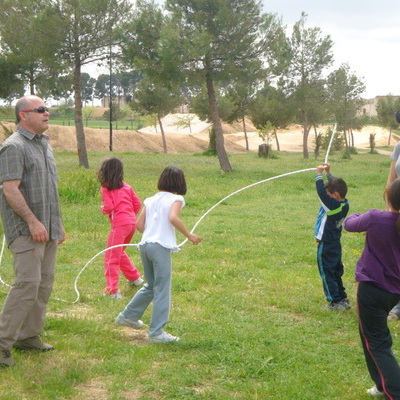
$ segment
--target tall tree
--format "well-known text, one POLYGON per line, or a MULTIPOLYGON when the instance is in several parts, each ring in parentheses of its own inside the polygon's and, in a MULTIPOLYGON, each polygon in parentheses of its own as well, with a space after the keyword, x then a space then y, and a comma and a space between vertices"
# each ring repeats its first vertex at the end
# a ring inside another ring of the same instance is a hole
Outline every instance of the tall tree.
POLYGON ((73 76, 70 74, 59 74, 56 76, 52 75, 47 79, 41 80, 37 83, 36 90, 37 94, 42 97, 45 98, 51 97, 56 100, 62 99, 66 101, 66 100, 73 92, 73 76))
POLYGON ((247 133, 247 129, 245 119, 249 112, 251 106, 253 102, 253 96, 255 93, 255 87, 254 83, 239 80, 234 84, 229 87, 227 95, 233 104, 232 111, 228 117, 226 122, 231 123, 235 121, 241 121, 246 145, 246 150, 249 150, 249 145, 247 133))
POLYGON ((166 138, 162 122, 162 118, 173 109, 179 105, 180 99, 180 92, 178 91, 172 92, 171 90, 160 84, 159 85, 151 83, 148 79, 144 78, 139 84, 138 90, 135 93, 135 101, 131 103, 133 109, 142 115, 155 114, 161 131, 164 153, 168 153, 166 138))
POLYGON ((118 100, 122 98, 126 104, 132 101, 134 93, 142 77, 140 73, 136 71, 128 72, 127 71, 116 74, 116 89, 118 100))
POLYGON ((19 77, 19 72, 20 66, 15 64, 14 62, 10 62, 6 57, 0 56, 0 79, 1 83, 0 88, 0 98, 4 99, 8 99, 12 97, 17 93, 20 95, 22 95, 24 91, 23 82, 19 77))
POLYGON ((280 150, 279 142, 276 130, 280 128, 286 128, 293 119, 293 112, 291 100, 286 97, 284 92, 267 84, 266 87, 259 91, 255 96, 249 110, 249 114, 252 122, 260 131, 264 127, 269 127, 275 137, 278 151, 280 150))
POLYGON ((311 121, 310 117, 314 110, 321 107, 321 104, 324 100, 324 94, 321 90, 324 83, 324 73, 333 61, 333 56, 331 51, 333 43, 329 35, 323 36, 319 27, 306 28, 307 15, 303 12, 299 21, 294 24, 292 35, 288 40, 288 58, 289 62, 284 78, 287 90, 292 94, 296 104, 303 127, 303 152, 304 158, 309 158, 308 145, 308 137, 310 128, 316 121, 311 121))
POLYGON ((82 114, 82 91, 81 84, 82 66, 89 63, 102 61, 112 55, 112 47, 115 43, 114 30, 124 19, 130 9, 129 0, 56 0, 48 4, 40 19, 40 31, 49 42, 57 43, 57 47, 53 46, 54 54, 47 54, 48 59, 58 59, 63 61, 68 68, 72 71, 73 77, 75 112, 75 123, 79 161, 79 165, 88 168, 89 164, 88 160, 82 114))
MULTIPOLYGON (((200 90, 197 90, 190 100, 190 109, 202 120, 211 123, 213 122, 211 117, 208 96, 206 87, 204 87, 200 90)), ((218 107, 218 113, 222 121, 232 122, 241 117, 237 112, 232 97, 228 95, 221 95, 221 93, 225 91, 217 87, 216 94, 216 99, 218 107)), ((216 153, 216 136, 214 126, 209 131, 209 144, 208 149, 216 153)))
POLYGON ((94 88, 95 82, 96 84, 96 79, 92 78, 89 73, 82 73, 81 76, 81 83, 82 101, 84 106, 86 106, 88 102, 93 100, 94 88))
POLYGON ((214 128, 216 140, 216 148, 221 168, 225 173, 232 170, 224 145, 224 138, 217 100, 218 95, 216 87, 230 82, 240 75, 245 75, 249 69, 254 69, 256 65, 261 68, 262 61, 266 60, 270 52, 272 44, 281 32, 280 22, 274 15, 262 14, 260 1, 252 0, 166 0, 166 9, 172 13, 171 22, 176 25, 174 43, 170 43, 170 48, 174 45, 180 49, 180 59, 183 70, 188 74, 190 80, 197 79, 199 86, 206 84, 211 120, 214 128))
POLYGON ((178 57, 174 49, 165 46, 165 42, 176 34, 167 23, 168 17, 163 14, 161 8, 154 1, 138 0, 136 4, 135 13, 127 23, 123 26, 118 35, 120 40, 125 63, 142 74, 131 82, 137 87, 134 94, 134 100, 131 104, 133 109, 143 115, 148 114, 155 114, 160 127, 163 144, 163 151, 167 154, 167 144, 161 118, 180 104, 180 84, 181 78, 178 67, 178 57), (139 84, 137 78, 141 78, 139 84))
POLYGON ((111 78, 111 83, 110 80, 110 75, 104 74, 100 74, 97 78, 95 83, 94 92, 94 97, 98 99, 102 99, 106 97, 110 96, 110 88, 111 90, 111 96, 114 97, 116 96, 115 89, 115 83, 116 81, 114 73, 111 78), (111 84, 111 89, 110 86, 110 82, 111 84))
POLYGON ((19 79, 28 87, 30 94, 35 94, 37 84, 49 78, 53 70, 60 70, 60 65, 56 63, 45 63, 44 60, 43 50, 46 45, 49 52, 53 52, 52 43, 50 41, 45 44, 38 33, 37 18, 40 14, 47 3, 45 0, 21 0, 17 1, 7 0, 1 0, 0 7, 0 44, 2 49, 2 53, 7 57, 8 61, 18 66, 15 72, 18 74, 19 79))
POLYGON ((400 97, 396 96, 390 94, 386 96, 378 99, 378 102, 376 107, 377 115, 378 120, 381 126, 389 128, 390 131, 388 141, 388 145, 390 145, 392 130, 398 128, 398 124, 395 117, 396 112, 400 109, 400 97))
POLYGON ((351 135, 352 129, 358 128, 359 124, 359 118, 360 112, 364 104, 361 94, 365 91, 365 83, 351 71, 348 64, 343 64, 329 75, 327 80, 328 86, 327 95, 328 93, 329 109, 338 125, 338 130, 343 131, 345 140, 346 150, 349 156, 350 139, 348 140, 349 135, 351 135))

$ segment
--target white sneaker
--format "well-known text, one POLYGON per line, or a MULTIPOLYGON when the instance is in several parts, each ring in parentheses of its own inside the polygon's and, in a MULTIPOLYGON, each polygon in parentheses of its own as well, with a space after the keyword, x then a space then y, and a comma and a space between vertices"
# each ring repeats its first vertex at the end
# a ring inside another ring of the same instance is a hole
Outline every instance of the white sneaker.
POLYGON ((159 335, 155 336, 149 336, 149 341, 155 343, 163 343, 180 341, 180 338, 172 335, 164 331, 163 332, 163 333, 159 335))
POLYGON ((113 294, 111 294, 103 292, 102 296, 108 296, 113 299, 117 299, 119 300, 123 298, 121 292, 119 291, 113 294))
POLYGON ((110 294, 110 298, 117 299, 119 300, 122 299, 122 295, 120 291, 117 292, 113 294, 110 294))
POLYGON ((115 324, 122 326, 127 326, 136 329, 141 329, 144 327, 144 323, 140 320, 138 320, 136 321, 124 318, 124 316, 120 313, 115 320, 115 324))
POLYGON ((133 281, 129 281, 129 283, 133 286, 141 286, 143 284, 144 280, 140 277, 139 278, 133 281))
POLYGON ((384 393, 378 390, 376 386, 373 387, 369 389, 367 389, 367 393, 372 396, 377 397, 384 397, 384 393))

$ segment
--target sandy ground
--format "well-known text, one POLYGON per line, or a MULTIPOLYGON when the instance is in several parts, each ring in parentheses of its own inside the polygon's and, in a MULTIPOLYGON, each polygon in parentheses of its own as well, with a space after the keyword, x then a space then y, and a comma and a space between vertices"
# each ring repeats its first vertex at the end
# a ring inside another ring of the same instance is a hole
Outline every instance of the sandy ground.
MULTIPOLYGON (((199 153, 207 150, 209 138, 208 133, 211 124, 199 120, 194 114, 176 114, 166 116, 163 120, 163 125, 167 141, 167 149, 169 154, 188 153, 199 153), (177 125, 177 121, 190 121, 190 128, 177 125)), ((148 126, 139 131, 113 130, 113 151, 128 151, 146 153, 163 152, 162 140, 160 131, 160 127, 148 126)), ((56 126, 50 126, 47 132, 50 137, 51 144, 54 150, 65 150, 76 151, 77 145, 74 127, 56 126)), ((228 153, 246 153, 246 143, 242 123, 237 123, 231 125, 223 124, 225 143, 225 147, 228 153)), ((302 152, 303 148, 302 144, 303 138, 301 126, 292 126, 288 129, 278 131, 278 137, 281 151, 302 152)), ((375 127, 366 127, 361 131, 354 131, 355 147, 362 149, 369 149, 369 138, 371 133, 375 133, 375 141, 377 146, 388 145, 389 130, 375 127)), ((109 151, 109 129, 99 129, 85 128, 87 151, 109 151)), ((260 144, 264 143, 251 123, 247 120, 246 127, 250 151, 257 152, 260 144)), ((312 131, 309 136, 308 144, 310 153, 314 149, 314 132, 312 131)), ((4 141, 4 135, 0 127, 0 142, 4 141)), ((273 151, 277 149, 275 139, 271 143, 273 151)), ((327 127, 319 127, 318 132, 324 133, 327 127)), ((12 129, 14 124, 3 124, 12 129)), ((395 140, 391 139, 391 145, 395 145, 395 140)))

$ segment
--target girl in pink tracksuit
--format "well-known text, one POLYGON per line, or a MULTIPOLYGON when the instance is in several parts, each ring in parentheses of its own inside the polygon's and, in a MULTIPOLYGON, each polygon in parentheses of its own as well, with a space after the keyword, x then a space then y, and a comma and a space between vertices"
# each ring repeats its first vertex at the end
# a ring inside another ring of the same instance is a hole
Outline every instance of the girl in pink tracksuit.
MULTIPOLYGON (((123 181, 123 164, 117 157, 111 157, 104 160, 101 165, 98 172, 98 178, 101 184, 102 212, 108 215, 111 225, 111 229, 108 237, 107 248, 117 245, 126 244, 130 243, 136 229, 136 215, 139 211, 141 206, 141 201, 135 193, 131 186, 123 181)), ((129 258, 125 251, 126 246, 120 246, 105 252, 104 263, 105 269, 106 287, 104 291, 104 295, 109 295, 113 298, 119 299, 123 297, 118 289, 119 273, 121 271, 129 282, 135 286, 140 286, 143 282, 138 271, 129 258)))

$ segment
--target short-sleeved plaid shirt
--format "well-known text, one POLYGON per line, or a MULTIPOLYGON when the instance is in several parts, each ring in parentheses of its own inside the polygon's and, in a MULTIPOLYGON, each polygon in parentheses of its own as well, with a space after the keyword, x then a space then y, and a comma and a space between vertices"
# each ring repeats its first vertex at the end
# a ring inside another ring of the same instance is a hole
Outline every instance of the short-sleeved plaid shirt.
POLYGON ((23 235, 30 235, 28 225, 16 214, 7 201, 3 192, 3 182, 11 180, 22 180, 19 188, 27 203, 34 214, 43 224, 48 231, 50 240, 62 240, 62 224, 57 184, 58 178, 53 152, 49 144, 49 138, 46 134, 38 135, 18 126, 16 131, 3 143, 0 149, 0 209, 3 227, 8 245, 17 237, 23 235))

